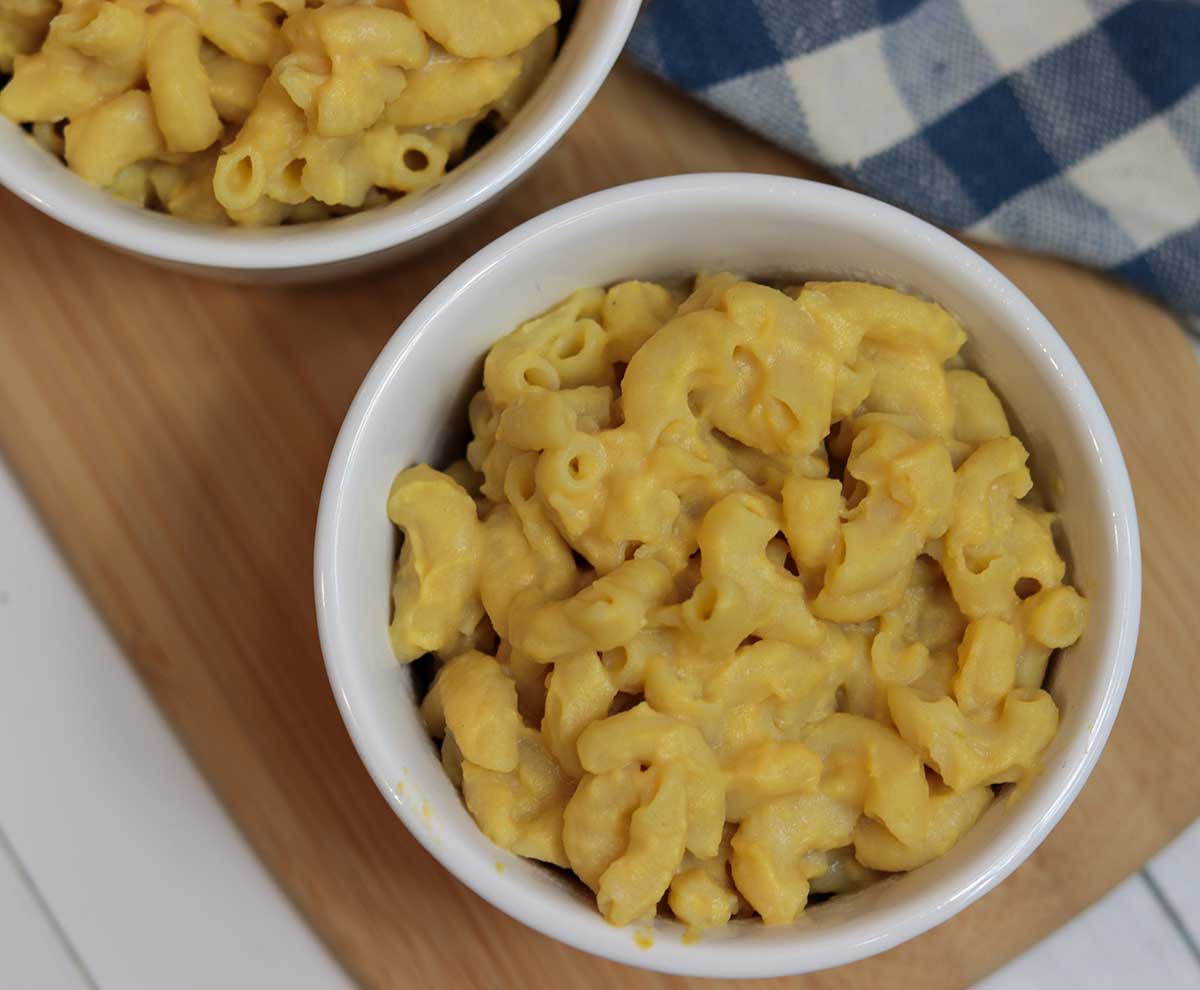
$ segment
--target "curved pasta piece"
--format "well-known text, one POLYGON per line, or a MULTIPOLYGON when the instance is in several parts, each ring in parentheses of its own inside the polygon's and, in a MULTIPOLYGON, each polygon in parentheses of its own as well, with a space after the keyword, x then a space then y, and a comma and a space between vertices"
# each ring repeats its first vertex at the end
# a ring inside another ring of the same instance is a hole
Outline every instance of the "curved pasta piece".
MULTIPOLYGON (((499 505, 492 509, 483 523, 484 533, 483 544, 486 555, 481 570, 480 584, 481 600, 487 614, 500 637, 507 640, 509 635, 508 619, 513 602, 520 593, 539 581, 539 561, 522 528, 519 519, 508 505, 499 505)), ((558 579, 565 584, 574 580, 574 575, 564 569, 558 579)))
MULTIPOLYGON (((536 505, 540 514, 545 515, 545 507, 535 495, 534 469, 537 463, 531 458, 524 458, 529 464, 518 464, 514 470, 514 464, 523 452, 499 440, 493 440, 480 468, 485 481, 480 487, 481 495, 492 502, 503 503, 508 496, 505 491, 513 485, 520 485, 520 508, 527 510, 527 506, 536 505), (518 480, 509 480, 510 473, 518 480)), ((522 520, 529 512, 522 511, 522 520)))
POLYGON ((724 861, 720 858, 708 861, 718 863, 719 875, 701 865, 680 870, 671 881, 668 896, 668 904, 674 916, 694 933, 725 925, 739 909, 739 900, 736 892, 726 878, 724 861))
POLYGON ((752 913, 750 906, 739 893, 731 875, 730 864, 732 854, 731 841, 737 829, 736 824, 727 824, 724 830, 721 844, 716 856, 702 859, 686 851, 671 888, 675 893, 677 881, 699 871, 706 875, 709 884, 700 885, 693 880, 686 882, 676 901, 682 901, 682 914, 672 906, 677 918, 695 932, 712 926, 700 915, 700 911, 712 918, 712 913, 730 909, 730 915, 746 916, 752 913))
POLYGON ((807 455, 815 451, 829 428, 838 361, 803 310, 781 292, 745 282, 722 288, 717 309, 688 309, 691 299, 632 356, 622 382, 626 423, 653 444, 670 429, 675 440, 710 457, 720 452, 720 444, 708 436, 714 427, 729 438, 768 454, 807 455))
POLYGON ((481 564, 480 590, 482 602, 497 632, 504 640, 511 637, 510 623, 515 603, 521 598, 527 613, 548 599, 555 600, 570 594, 577 586, 577 570, 570 550, 533 494, 532 476, 534 461, 530 454, 514 459, 507 474, 505 489, 508 494, 508 503, 493 507, 484 523, 484 546, 487 554, 481 564))
POLYGON ((492 59, 436 59, 406 74, 406 84, 401 92, 386 104, 386 120, 404 128, 451 124, 468 117, 474 117, 502 96, 516 81, 521 71, 521 60, 518 55, 492 59))
POLYGON ((705 679, 708 675, 707 664, 690 663, 685 651, 673 643, 659 655, 649 658, 644 673, 644 700, 657 712, 669 716, 698 729, 715 753, 719 752, 724 741, 726 710, 719 700, 708 699, 705 695, 705 679))
POLYGON ((729 356, 734 373, 732 380, 710 391, 702 385, 695 398, 722 433, 767 454, 807 455, 816 449, 829 430, 834 392, 841 363, 839 357, 820 334, 810 316, 783 292, 745 281, 726 290, 719 306, 744 333, 729 356))
POLYGON ((1020 638, 1016 628, 1004 621, 990 616, 971 621, 958 648, 958 672, 953 685, 954 696, 961 712, 968 718, 994 718, 1015 683, 1017 657, 1020 649, 1020 638))
POLYGON ((681 769, 667 765, 644 770, 631 764, 603 773, 585 776, 568 803, 563 816, 563 846, 572 869, 597 895, 598 906, 606 918, 614 924, 626 924, 651 913, 668 888, 684 857, 686 809, 685 780, 681 769))
POLYGON ((646 624, 648 612, 669 595, 672 585, 670 571, 657 560, 635 559, 626 562, 566 600, 515 608, 509 614, 510 635, 514 644, 536 660, 550 662, 563 655, 583 651, 606 651, 629 643, 646 624))
POLYGON ((306 10, 288 18, 282 36, 286 52, 280 55, 271 68, 271 73, 295 104, 309 116, 311 126, 318 92, 328 83, 333 69, 331 57, 324 50, 311 11, 306 10))
POLYGON ((954 791, 962 792, 980 785, 1019 781, 1035 768, 1041 754, 1052 739, 1058 727, 1058 709, 1051 697, 1043 690, 1014 689, 1005 696, 998 719, 978 723, 967 718, 951 698, 944 697, 932 702, 906 686, 893 686, 888 692, 889 711, 900 735, 922 754, 923 758, 954 791))
POLYGON ((611 366, 604 357, 604 332, 596 320, 603 302, 604 290, 597 288, 579 289, 542 315, 524 323, 495 343, 489 351, 484 364, 484 386, 492 403, 500 409, 529 392, 585 385, 609 385, 611 380, 611 366))
POLYGON ((331 56, 350 55, 405 69, 418 70, 428 62, 430 50, 425 34, 413 18, 392 7, 366 5, 355 3, 347 5, 329 4, 289 17, 284 25, 297 24, 297 17, 311 17, 311 24, 324 50, 331 56))
MULTIPOLYGON (((514 483, 509 481, 510 469, 522 452, 493 436, 490 442, 482 444, 478 453, 483 457, 478 469, 484 477, 480 493, 491 502, 503 503, 507 499, 506 487, 514 483)), ((538 511, 544 513, 544 508, 535 497, 534 469, 537 462, 530 460, 527 467, 518 465, 516 475, 520 480, 520 506, 537 504, 538 511)))
POLYGON ((705 456, 705 446, 697 413, 687 402, 695 379, 720 376, 725 357, 729 357, 741 332, 727 315, 708 310, 702 310, 675 317, 653 334, 631 358, 622 380, 622 404, 629 431, 651 447, 658 446, 669 428, 674 432, 667 438, 673 445, 681 446, 700 456, 705 456))
POLYGON ((433 735, 452 734, 463 758, 485 769, 506 773, 516 770, 518 762, 518 744, 524 725, 518 710, 516 685, 496 660, 476 651, 470 651, 450 660, 439 670, 421 706, 422 716, 433 735))
POLYGON ((557 0, 407 0, 407 8, 424 31, 450 52, 463 58, 498 57, 510 54, 532 43, 539 34, 559 20, 560 10, 557 0))
POLYGON ((253 109, 233 141, 223 149, 216 166, 213 178, 213 189, 218 200, 231 213, 248 210, 260 203, 267 193, 269 183, 274 183, 296 159, 296 151, 307 135, 307 126, 303 111, 294 103, 275 76, 270 76, 263 85, 253 109))
POLYGON ((407 89, 406 70, 419 70, 429 58, 429 46, 424 34, 411 18, 397 10, 354 3, 346 5, 330 4, 292 14, 284 23, 280 34, 290 53, 278 60, 273 72, 289 95, 305 112, 311 133, 324 137, 354 137, 375 125, 388 105, 407 89))
POLYGON ((1081 637, 1087 619, 1088 602, 1071 586, 1060 586, 1041 590, 1022 602, 1018 610, 1017 623, 1022 632, 1022 646, 1016 662, 1015 685, 1021 688, 1035 688, 1043 683, 1047 661, 1053 649, 1067 648, 1081 637))
POLYGON ((859 714, 867 714, 886 723, 890 721, 881 692, 890 684, 910 684, 934 696, 948 694, 958 666, 956 651, 968 622, 959 611, 951 593, 935 561, 922 555, 917 560, 911 579, 897 606, 879 616, 876 633, 870 643, 870 672, 878 688, 877 703, 866 712, 847 709, 859 714))
POLYGON ((417 192, 434 184, 445 174, 448 162, 448 151, 423 133, 401 129, 382 121, 362 134, 359 139, 372 182, 380 188, 404 194, 417 192))
POLYGON ((263 196, 246 208, 233 208, 223 205, 229 218, 237 225, 250 227, 279 225, 284 222, 302 204, 291 204, 274 199, 269 196, 263 196))
POLYGON ((519 755, 517 767, 511 773, 486 769, 466 759, 462 765, 464 802, 484 834, 497 845, 518 855, 539 860, 563 867, 569 866, 562 839, 564 810, 571 794, 572 784, 546 750, 538 731, 522 726, 519 738, 519 755))
POLYGON ((136 162, 155 156, 165 150, 162 136, 157 126, 150 94, 139 90, 130 90, 77 116, 64 128, 65 159, 72 170, 91 183, 104 187, 112 185, 121 171, 136 162))
POLYGON ((859 282, 808 282, 800 294, 798 302, 824 332, 848 350, 858 337, 857 349, 863 364, 871 366, 869 391, 862 399, 866 411, 918 415, 935 436, 949 438, 954 423, 954 409, 941 365, 962 347, 967 337, 958 323, 943 307, 891 288, 859 282))
POLYGON ((601 323, 607 333, 606 350, 609 361, 628 363, 634 355, 674 314, 678 304, 677 298, 665 287, 654 283, 639 281, 626 281, 613 286, 606 290, 601 313, 601 323))
POLYGON ((1011 436, 1011 430, 1002 405, 985 378, 977 373, 964 369, 954 369, 946 372, 946 383, 954 410, 953 437, 969 451, 990 440, 1011 436))
POLYGON ((947 579, 963 613, 972 618, 990 615, 1008 619, 1018 607, 1017 584, 1022 578, 1034 579, 1044 587, 1060 584, 1066 568, 1054 547, 1050 526, 1052 517, 1021 505, 1018 500, 1032 489, 1032 480, 1025 465, 1028 455, 1020 441, 1012 436, 983 442, 957 469, 953 513, 942 544, 941 562, 947 579))
POLYGON ((955 477, 946 445, 935 439, 917 439, 890 423, 875 423, 859 432, 853 443, 845 471, 868 489, 864 497, 847 513, 840 529, 836 554, 826 568, 824 584, 813 603, 814 615, 836 622, 862 622, 897 606, 910 580, 917 556, 928 540, 940 537, 949 526, 955 477))
POLYGON ((628 764, 599 774, 585 774, 566 806, 563 818, 563 844, 571 869, 594 892, 604 871, 622 854, 627 844, 630 819, 643 800, 640 780, 644 773, 637 765, 628 764))
POLYGON ((812 879, 823 874, 828 868, 824 857, 811 855, 846 846, 850 841, 859 813, 822 793, 796 795, 776 800, 754 810, 741 823, 732 840, 731 873, 738 890, 761 916, 765 925, 791 924, 806 904, 812 879))
POLYGON ((1053 588, 1059 586, 1065 578, 1066 565, 1056 548, 1053 529, 1057 517, 1055 513, 1022 503, 1015 506, 1010 544, 1010 549, 1016 563, 1017 583, 1032 582, 1037 588, 1053 588))
MULTIPOLYGON (((543 521, 575 547, 587 549, 583 533, 601 516, 607 504, 607 454, 604 445, 593 436, 611 417, 611 391, 605 387, 581 387, 555 392, 533 392, 520 397, 496 416, 489 400, 472 400, 478 415, 494 417, 495 425, 490 437, 468 453, 481 461, 485 481, 480 491, 486 496, 518 501, 524 521, 536 514, 538 530, 543 521)), ((621 561, 612 560, 606 571, 621 561)))
POLYGON ((800 646, 814 645, 822 637, 820 626, 810 612, 802 581, 768 557, 768 545, 780 531, 782 519, 779 505, 765 495, 732 494, 722 499, 705 514, 698 537, 701 556, 701 571, 705 578, 727 578, 739 586, 745 605, 745 623, 754 634, 764 638, 779 639, 800 646))
POLYGON ((873 720, 846 713, 834 713, 812 727, 803 737, 805 744, 824 761, 821 790, 884 824, 892 834, 909 843, 918 843, 927 830, 929 789, 922 763, 916 751, 894 731, 873 720))
POLYGON ((853 833, 854 852, 858 863, 869 869, 890 872, 910 871, 946 854, 975 823, 991 803, 995 795, 989 787, 980 785, 960 792, 954 791, 937 780, 930 788, 928 823, 924 833, 912 844, 903 843, 883 825, 868 818, 860 819, 853 833))
POLYGON ((579 736, 588 726, 606 716, 617 692, 597 654, 592 651, 557 659, 548 678, 544 717, 540 726, 548 749, 565 771, 575 777, 581 777, 584 772, 576 748, 579 736))
POLYGON ((642 779, 648 782, 649 791, 640 807, 630 817, 628 840, 624 852, 601 875, 597 884, 597 903, 601 912, 612 924, 623 925, 652 914, 670 884, 684 853, 686 833, 684 825, 687 802, 684 772, 668 763, 649 770, 642 779))
POLYGON ((177 10, 166 8, 150 16, 146 58, 146 73, 157 124, 170 152, 197 152, 208 148, 222 134, 223 126, 211 99, 209 79, 200 58, 201 37, 198 28, 190 18, 177 10))
POLYGON ((544 449, 538 459, 535 475, 538 490, 568 541, 578 542, 583 535, 602 521, 607 499, 608 454, 605 445, 595 436, 576 430, 563 445, 544 449))
POLYGON ((1087 623, 1087 600, 1073 588, 1065 586, 1058 588, 1044 588, 1021 605, 1022 611, 1029 612, 1025 622, 1026 635, 1049 649, 1062 649, 1070 646, 1084 634, 1084 627, 1087 623))
POLYGON ((397 98, 406 89, 406 75, 398 69, 377 64, 366 58, 350 55, 320 56, 310 52, 298 51, 286 56, 276 64, 275 74, 290 97, 305 113, 312 136, 331 138, 349 138, 357 136, 380 120, 389 101, 397 98))
POLYGON ((444 647, 458 635, 470 635, 484 614, 480 596, 480 565, 484 534, 472 498, 448 476, 423 465, 404 470, 395 477, 388 499, 388 518, 405 534, 392 587, 394 613, 389 632, 394 654, 403 663, 444 647))
POLYGON ((601 774, 629 765, 646 764, 653 766, 668 764, 678 765, 684 771, 686 782, 687 849, 702 859, 714 856, 719 848, 725 819, 725 798, 723 782, 716 758, 698 729, 679 720, 655 711, 644 702, 629 710, 592 723, 579 736, 577 750, 583 769, 592 774, 601 774))

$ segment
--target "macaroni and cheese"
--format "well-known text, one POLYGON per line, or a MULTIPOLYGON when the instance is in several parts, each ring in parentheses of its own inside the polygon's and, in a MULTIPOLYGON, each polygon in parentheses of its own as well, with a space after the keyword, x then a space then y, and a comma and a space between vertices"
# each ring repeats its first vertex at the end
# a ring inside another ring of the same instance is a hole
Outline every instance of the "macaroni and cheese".
POLYGON ((1023 447, 990 385, 958 357, 967 335, 945 309, 896 290, 855 282, 811 282, 784 291, 719 273, 698 277, 690 295, 646 281, 580 290, 494 344, 468 412, 473 436, 463 459, 442 472, 418 465, 397 474, 386 507, 404 539, 394 575, 391 642, 401 662, 433 655, 437 668, 421 709, 447 769, 484 834, 503 848, 571 870, 591 889, 605 918, 622 925, 653 915, 663 903, 694 932, 755 915, 770 925, 792 922, 810 899, 858 889, 886 873, 911 870, 946 853, 986 810, 998 785, 1026 779, 1057 730, 1058 709, 1042 685, 1050 653, 1079 639, 1087 603, 1069 583, 1053 535, 1054 516, 1036 499, 1023 447))
POLYGON ((557 47, 558 0, 65 0, 0 0, 0 76, 11 76, 0 91, 0 113, 31 128, 31 136, 83 178, 121 198, 194 221, 218 224, 264 225, 315 220, 378 205, 431 186, 468 153, 473 136, 507 124, 548 71, 557 47))

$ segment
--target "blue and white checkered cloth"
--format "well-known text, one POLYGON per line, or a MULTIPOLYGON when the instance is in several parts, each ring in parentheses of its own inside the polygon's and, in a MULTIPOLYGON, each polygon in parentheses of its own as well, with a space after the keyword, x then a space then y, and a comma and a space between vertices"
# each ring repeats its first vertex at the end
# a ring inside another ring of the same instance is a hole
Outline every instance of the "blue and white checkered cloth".
POLYGON ((718 110, 806 158, 819 162, 854 187, 973 237, 1050 252, 1108 270, 1188 315, 1200 315, 1200 1, 1186 0, 648 0, 629 45, 636 60, 718 110))

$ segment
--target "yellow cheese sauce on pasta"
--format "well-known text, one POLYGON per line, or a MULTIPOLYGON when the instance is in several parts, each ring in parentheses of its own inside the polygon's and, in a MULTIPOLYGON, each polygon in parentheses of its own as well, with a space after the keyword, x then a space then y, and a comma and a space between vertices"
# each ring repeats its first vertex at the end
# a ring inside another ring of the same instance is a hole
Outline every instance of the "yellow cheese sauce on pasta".
POLYGON ((1087 603, 1067 582, 1052 517, 1033 497, 1026 451, 986 379, 962 366, 963 328, 940 306, 892 289, 855 282, 811 282, 785 291, 718 273, 697 278, 690 294, 646 281, 583 289, 495 342, 468 414, 473 436, 463 459, 442 472, 416 465, 395 476, 386 511, 405 536, 395 572, 390 640, 400 662, 432 655, 437 669, 421 708, 447 770, 483 833, 504 849, 570 870, 591 890, 605 919, 623 926, 669 911, 693 933, 755 915, 770 925, 791 923, 810 899, 855 890, 888 873, 912 870, 949 851, 992 802, 998 785, 1026 780, 1056 732, 1059 711, 1042 685, 1050 653, 1079 639, 1087 603))
POLYGON ((473 135, 507 125, 543 79, 557 51, 558 0, 33 0, 0 0, 0 113, 30 127, 32 137, 86 180, 124 199, 197 222, 259 226, 317 220, 379 205, 435 185, 467 152, 473 135))

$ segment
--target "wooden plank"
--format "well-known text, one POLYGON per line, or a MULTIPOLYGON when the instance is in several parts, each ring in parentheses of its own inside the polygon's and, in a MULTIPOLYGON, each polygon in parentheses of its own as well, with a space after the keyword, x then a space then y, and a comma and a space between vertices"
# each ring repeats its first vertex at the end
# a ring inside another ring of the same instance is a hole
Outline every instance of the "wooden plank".
MULTIPOLYGON (((7 195, 0 197, 4 262, 0 269, 0 444, 156 698, 252 843, 320 933, 366 988, 435 986, 552 988, 683 987, 686 982, 629 970, 558 945, 505 918, 449 877, 411 838, 371 785, 340 722, 320 661, 311 596, 312 531, 323 470, 340 420, 372 358, 415 303, 463 258, 513 225, 569 198, 625 181, 686 171, 743 170, 814 177, 813 170, 622 65, 569 136, 516 192, 469 230, 405 268, 334 285, 288 288, 228 287, 150 268, 76 236, 7 195)), ((1055 928, 1127 875, 1200 812, 1200 791, 1180 786, 1200 759, 1193 714, 1200 709, 1200 679, 1188 669, 1200 583, 1193 495, 1200 487, 1200 369, 1169 314, 1134 293, 1068 264, 989 247, 984 252, 1031 296, 1072 345, 1111 413, 1131 468, 1143 529, 1146 588, 1139 660, 1109 748, 1081 798, 1039 853, 1002 887, 946 926, 874 960, 818 975, 758 985, 833 990, 879 981, 892 988, 966 985, 1055 928)))

